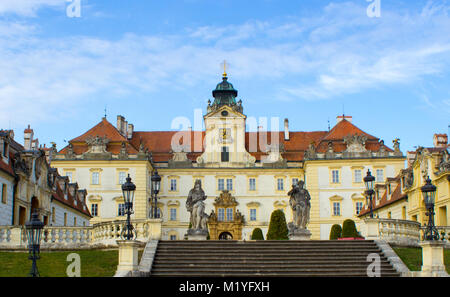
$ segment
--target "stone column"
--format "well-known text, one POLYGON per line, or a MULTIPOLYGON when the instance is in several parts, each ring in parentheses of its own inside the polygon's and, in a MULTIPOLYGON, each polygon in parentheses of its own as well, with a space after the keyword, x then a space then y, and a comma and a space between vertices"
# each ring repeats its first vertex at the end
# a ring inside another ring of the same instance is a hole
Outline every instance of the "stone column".
POLYGON ((422 248, 422 276, 448 276, 445 269, 444 260, 444 249, 445 243, 438 241, 424 241, 419 243, 422 248))
POLYGON ((132 276, 138 274, 139 267, 138 258, 138 253, 139 241, 129 240, 118 240, 117 242, 119 250, 119 261, 117 269, 115 276, 132 276))

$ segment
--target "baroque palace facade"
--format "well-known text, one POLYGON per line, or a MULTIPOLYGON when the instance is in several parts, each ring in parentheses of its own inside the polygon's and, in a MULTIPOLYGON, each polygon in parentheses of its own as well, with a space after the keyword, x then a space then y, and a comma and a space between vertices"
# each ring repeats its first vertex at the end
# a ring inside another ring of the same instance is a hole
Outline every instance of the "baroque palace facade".
POLYGON ((255 132, 246 131, 247 118, 243 111, 242 100, 237 101, 237 92, 225 74, 213 93, 214 102, 209 101, 204 116, 205 131, 134 131, 134 126, 125 121, 124 117, 118 115, 116 127, 105 118, 87 132, 69 141, 68 145, 52 157, 52 164, 63 175, 77 181, 79 185, 88 191, 87 203, 92 215, 91 224, 107 221, 125 219, 121 185, 129 173, 136 186, 133 220, 152 218, 151 177, 156 168, 162 178, 160 191, 158 195, 158 209, 162 219, 162 239, 183 239, 188 229, 190 213, 186 209, 186 199, 195 182, 200 180, 206 195, 206 213, 215 213, 210 216, 208 225, 211 239, 230 237, 238 240, 249 239, 254 228, 261 228, 266 236, 271 214, 276 208, 284 211, 288 223, 293 219, 287 193, 295 183, 302 179, 311 196, 311 213, 308 228, 312 233, 312 239, 328 239, 331 226, 348 218, 358 221, 358 215, 365 203, 363 179, 369 169, 379 182, 384 183, 386 179, 395 177, 404 167, 405 158, 399 148, 399 141, 394 139, 393 148, 387 147, 382 140, 363 131, 352 123, 352 116, 338 116, 336 125, 328 131, 301 132, 289 131, 289 121, 285 119, 283 131, 264 131, 260 128, 255 132))

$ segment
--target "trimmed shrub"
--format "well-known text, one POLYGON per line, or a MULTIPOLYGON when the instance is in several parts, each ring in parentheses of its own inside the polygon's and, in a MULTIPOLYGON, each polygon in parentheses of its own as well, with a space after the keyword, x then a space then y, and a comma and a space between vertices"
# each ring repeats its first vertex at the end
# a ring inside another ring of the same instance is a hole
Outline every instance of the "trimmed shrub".
POLYGON ((354 221, 350 219, 348 219, 343 222, 342 235, 343 238, 354 237, 360 237, 360 236, 357 231, 356 226, 354 221))
POLYGON ((270 221, 269 225, 269 229, 267 235, 267 240, 288 240, 288 230, 284 213, 282 210, 276 210, 272 212, 270 221))
POLYGON ((329 239, 332 240, 336 240, 341 237, 342 233, 342 227, 338 224, 334 224, 331 228, 329 239))
POLYGON ((259 228, 255 228, 252 233, 251 238, 253 240, 264 240, 264 238, 262 230, 259 228))

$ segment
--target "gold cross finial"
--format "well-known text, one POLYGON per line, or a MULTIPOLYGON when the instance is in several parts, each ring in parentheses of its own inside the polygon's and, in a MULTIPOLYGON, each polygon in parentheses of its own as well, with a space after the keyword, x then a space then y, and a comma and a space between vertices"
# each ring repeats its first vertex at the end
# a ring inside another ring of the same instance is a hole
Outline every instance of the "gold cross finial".
POLYGON ((229 66, 229 63, 228 65, 225 59, 221 65, 223 65, 224 73, 223 72, 223 77, 227 77, 227 73, 226 72, 227 66, 229 66))

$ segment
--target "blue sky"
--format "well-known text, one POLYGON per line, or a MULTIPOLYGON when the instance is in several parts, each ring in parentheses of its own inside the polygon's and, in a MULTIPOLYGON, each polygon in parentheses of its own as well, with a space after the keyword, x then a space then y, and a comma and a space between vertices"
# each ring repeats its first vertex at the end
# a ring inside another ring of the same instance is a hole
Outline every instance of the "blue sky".
POLYGON ((399 137, 402 151, 411 150, 417 145, 432 146, 433 133, 448 133, 450 122, 450 2, 446 1, 381 0, 381 16, 370 18, 365 11, 371 3, 365 0, 339 1, 305 0, 251 0, 247 1, 173 0, 160 1, 146 0, 81 0, 81 17, 67 17, 67 7, 72 4, 63 0, 0 0, 0 128, 15 130, 16 140, 23 143, 23 131, 29 123, 42 144, 57 143, 59 149, 66 145, 65 141, 82 134, 101 120, 106 105, 108 119, 114 124, 119 113, 139 130, 171 130, 172 121, 178 117, 187 117, 194 122, 194 110, 200 108, 204 112, 212 90, 221 79, 221 62, 227 59, 229 80, 239 92, 247 117, 280 117, 280 126, 287 117, 292 131, 310 131, 325 130, 336 123, 336 116, 344 113, 353 116, 353 122, 363 130, 382 139, 390 146, 394 138, 399 137))

